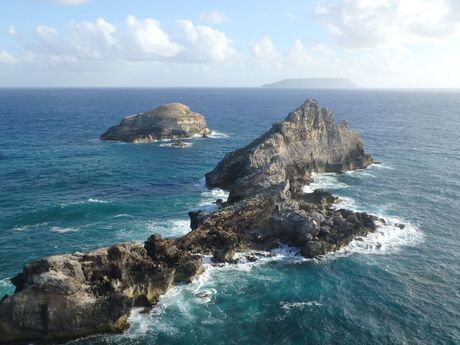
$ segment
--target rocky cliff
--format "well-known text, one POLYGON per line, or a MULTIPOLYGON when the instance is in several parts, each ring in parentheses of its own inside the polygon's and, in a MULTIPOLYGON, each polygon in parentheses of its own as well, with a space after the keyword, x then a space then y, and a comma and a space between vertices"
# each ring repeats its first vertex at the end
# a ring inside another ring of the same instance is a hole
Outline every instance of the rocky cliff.
POLYGON ((127 320, 132 306, 150 306, 176 282, 187 282, 203 271, 202 258, 189 253, 176 251, 173 256, 168 250, 167 241, 158 237, 150 240, 150 248, 155 243, 156 252, 149 251, 142 244, 126 243, 96 250, 92 252, 53 256, 29 263, 12 281, 16 287, 14 295, 4 298, 0 305, 0 344, 25 343, 35 340, 51 341, 75 338, 97 333, 120 332, 127 327, 127 320))
POLYGON ((308 183, 312 172, 340 172, 353 169, 364 168, 373 162, 372 158, 364 152, 362 141, 358 133, 350 129, 346 123, 336 124, 332 112, 326 108, 322 108, 315 100, 308 100, 300 107, 289 114, 285 120, 274 124, 269 131, 245 147, 230 153, 217 165, 215 169, 206 175, 206 182, 209 187, 218 187, 231 191, 230 199, 235 200, 251 195, 271 186, 289 181, 294 192, 299 192, 302 186, 308 183))
POLYGON ((100 136, 102 140, 113 140, 137 143, 148 143, 157 140, 185 138, 196 135, 205 137, 210 134, 210 130, 208 129, 205 117, 198 113, 193 112, 186 105, 178 103, 170 103, 146 112, 126 117, 122 120, 120 124, 112 127, 100 136))
POLYGON ((178 239, 163 239, 158 235, 152 235, 144 244, 126 243, 89 252, 54 256, 29 263, 12 281, 17 288, 13 296, 5 296, 0 303, 0 344, 22 343, 37 340, 50 341, 74 338, 97 333, 119 332, 126 328, 129 313, 133 306, 149 307, 171 286, 178 282, 188 282, 203 271, 202 254, 212 255, 216 262, 234 262, 234 253, 252 250, 268 251, 282 244, 298 247, 301 255, 311 258, 340 249, 354 238, 366 235, 376 229, 378 218, 364 213, 334 209, 335 197, 319 190, 308 194, 301 193, 301 185, 309 182, 311 172, 340 171, 365 167, 373 160, 364 153, 361 138, 344 124, 336 124, 329 110, 322 108, 314 101, 308 101, 265 134, 244 148, 228 154, 206 178, 208 185, 229 189, 232 197, 213 213, 190 212, 191 232, 178 239))

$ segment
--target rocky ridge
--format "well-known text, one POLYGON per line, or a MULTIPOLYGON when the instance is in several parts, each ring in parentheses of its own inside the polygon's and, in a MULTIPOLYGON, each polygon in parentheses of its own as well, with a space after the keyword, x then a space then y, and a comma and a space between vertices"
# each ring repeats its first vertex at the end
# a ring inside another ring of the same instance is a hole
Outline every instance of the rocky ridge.
POLYGON ((311 258, 337 250, 349 243, 353 238, 363 236, 375 230, 377 218, 369 214, 344 210, 336 210, 333 206, 335 199, 331 194, 319 190, 305 195, 299 188, 310 180, 312 172, 341 171, 365 167, 373 161, 364 151, 360 136, 343 124, 336 124, 329 110, 320 108, 316 101, 307 101, 304 105, 293 112, 283 121, 274 125, 271 130, 244 148, 228 154, 206 178, 208 185, 221 187, 230 191, 230 198, 214 212, 190 211, 191 231, 183 237, 175 239, 162 239, 160 235, 151 235, 144 244, 126 243, 89 252, 55 256, 31 262, 12 281, 16 287, 14 295, 4 297, 0 305, 0 344, 20 343, 35 340, 53 341, 79 337, 91 334, 122 331, 128 326, 127 321, 132 306, 150 307, 171 286, 180 282, 188 282, 203 271, 202 254, 212 255, 216 262, 233 262, 236 252, 255 250, 269 251, 282 244, 298 247, 301 255, 311 258))
POLYGON ((274 124, 270 130, 243 148, 230 153, 216 166, 214 170, 206 174, 206 184, 212 188, 217 187, 232 191, 229 198, 232 200, 252 195, 271 186, 290 181, 291 187, 295 192, 299 193, 304 185, 311 181, 311 173, 332 172, 342 172, 366 167, 373 162, 372 158, 364 152, 362 141, 358 133, 350 129, 345 121, 337 125, 331 111, 326 108, 322 108, 315 100, 308 100, 300 107, 289 114, 285 120, 274 124))
POLYGON ((180 103, 169 103, 149 111, 125 117, 120 124, 109 128, 105 133, 101 135, 101 140, 113 140, 137 143, 149 143, 158 140, 188 138, 186 137, 199 136, 206 137, 211 133, 207 126, 206 120, 204 115, 191 111, 189 107, 180 103))

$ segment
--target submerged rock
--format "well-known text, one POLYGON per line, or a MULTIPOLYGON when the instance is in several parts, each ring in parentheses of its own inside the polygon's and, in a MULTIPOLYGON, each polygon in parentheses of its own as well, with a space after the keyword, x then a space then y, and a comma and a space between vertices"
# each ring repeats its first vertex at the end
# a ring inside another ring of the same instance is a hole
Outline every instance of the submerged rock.
POLYGON ((322 108, 315 100, 308 100, 303 105, 292 112, 282 121, 274 124, 270 130, 245 147, 227 154, 214 170, 206 174, 206 182, 209 187, 219 187, 231 191, 230 199, 237 199, 252 195, 271 186, 279 184, 289 180, 292 188, 298 192, 310 181, 312 172, 342 172, 366 167, 373 162, 372 158, 364 152, 362 141, 358 133, 350 129, 346 123, 336 124, 332 112, 326 108, 322 108))
POLYGON ((161 106, 152 110, 138 114, 129 116, 124 118, 119 125, 114 126, 101 135, 101 140, 113 140, 137 143, 148 143, 157 140, 187 138, 195 135, 205 137, 211 133, 207 126, 206 120, 204 116, 198 113, 191 111, 189 107, 183 104, 177 103, 169 103, 161 106))
MULTIPOLYGON (((208 186, 218 186, 230 191, 229 201, 219 203, 219 208, 212 213, 190 211, 191 231, 183 237, 175 239, 164 239, 154 233, 144 244, 121 244, 83 254, 58 255, 29 263, 12 281, 16 288, 14 295, 4 298, 0 304, 0 343, 7 344, 37 340, 52 341, 79 337, 96 333, 119 332, 126 328, 128 315, 133 306, 150 306, 171 286, 180 282, 189 282, 203 271, 202 254, 212 255, 215 262, 233 262, 237 251, 268 251, 283 244, 297 247, 301 255, 310 258, 340 249, 355 238, 360 238, 375 230, 377 218, 368 214, 332 208, 336 198, 326 192, 318 191, 308 194, 302 193, 302 185, 309 182, 311 172, 341 171, 366 167, 373 159, 364 152, 360 136, 345 125, 336 125, 330 111, 321 107, 314 101, 308 101, 265 134, 246 147, 228 154, 206 178, 208 186)), ((146 138, 133 135, 128 128, 112 130, 125 138, 146 138)))

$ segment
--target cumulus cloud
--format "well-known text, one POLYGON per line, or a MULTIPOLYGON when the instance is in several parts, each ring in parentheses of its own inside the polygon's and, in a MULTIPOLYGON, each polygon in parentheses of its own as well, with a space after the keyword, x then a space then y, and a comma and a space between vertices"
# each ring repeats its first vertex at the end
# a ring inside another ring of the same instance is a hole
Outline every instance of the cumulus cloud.
POLYGON ((332 35, 337 38, 338 42, 344 46, 351 48, 359 48, 401 46, 407 44, 415 44, 424 43, 436 38, 448 36, 459 31, 458 4, 453 0, 341 0, 337 2, 327 0, 316 3, 316 14, 332 35))
POLYGON ((190 20, 179 20, 177 23, 180 29, 175 35, 176 40, 184 47, 184 51, 180 54, 180 58, 184 61, 195 62, 209 62, 213 63, 226 62, 232 59, 236 56, 236 50, 233 48, 231 40, 222 32, 214 29, 208 26, 198 25, 194 25, 190 20))
POLYGON ((45 40, 49 40, 54 38, 58 33, 57 29, 44 25, 38 25, 36 28, 36 32, 39 37, 45 40))
POLYGON ((307 64, 313 62, 312 54, 299 39, 295 40, 292 47, 288 51, 284 52, 278 51, 270 37, 264 36, 253 44, 251 48, 253 56, 262 66, 280 68, 288 66, 297 65, 297 66, 307 64))
POLYGON ((120 47, 118 40, 116 37, 116 30, 115 26, 111 24, 101 17, 94 22, 78 22, 72 21, 70 25, 70 44, 75 51, 77 56, 80 56, 89 58, 100 59, 108 56, 120 47))
POLYGON ((251 49, 254 57, 261 63, 269 67, 274 66, 279 66, 281 57, 276 49, 274 44, 270 37, 265 36, 252 44, 251 49))
POLYGON ((49 62, 77 62, 83 60, 118 61, 131 61, 174 62, 204 64, 226 63, 237 57, 237 51, 232 47, 232 42, 223 32, 204 25, 197 25, 187 20, 180 20, 176 22, 175 30, 169 32, 163 29, 158 21, 151 18, 139 19, 134 16, 130 15, 126 17, 125 26, 120 30, 113 24, 102 18, 91 21, 71 21, 66 31, 58 31, 56 28, 44 25, 38 25, 32 35, 22 35, 16 34, 16 28, 12 34, 23 46, 28 61, 45 61, 48 54, 49 62))
POLYGON ((0 50, 0 64, 13 64, 17 62, 16 58, 14 56, 7 52, 3 50, 0 50))
POLYGON ((128 26, 130 35, 142 52, 147 54, 151 57, 173 57, 183 50, 183 47, 182 47, 171 39, 169 34, 162 29, 159 22, 153 19, 147 18, 142 21, 131 15, 127 17, 126 22, 128 26))
POLYGON ((297 39, 288 54, 288 59, 292 62, 300 65, 312 62, 313 60, 311 55, 304 45, 301 41, 297 39))
POLYGON ((226 18, 224 14, 220 11, 214 10, 216 11, 206 12, 202 13, 200 16, 200 20, 211 24, 221 24, 225 22, 227 18, 226 18))

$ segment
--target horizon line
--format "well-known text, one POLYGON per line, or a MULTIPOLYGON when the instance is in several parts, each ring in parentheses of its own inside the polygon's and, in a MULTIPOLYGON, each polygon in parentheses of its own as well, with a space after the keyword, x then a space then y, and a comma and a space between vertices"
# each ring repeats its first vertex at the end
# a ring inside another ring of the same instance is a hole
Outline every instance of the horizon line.
POLYGON ((322 91, 329 90, 354 91, 377 90, 421 90, 419 91, 428 90, 454 90, 460 90, 460 87, 361 87, 361 86, 346 88, 313 88, 278 87, 248 86, 0 86, 0 90, 13 89, 253 89, 276 90, 316 90, 322 91))

